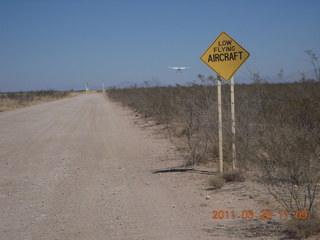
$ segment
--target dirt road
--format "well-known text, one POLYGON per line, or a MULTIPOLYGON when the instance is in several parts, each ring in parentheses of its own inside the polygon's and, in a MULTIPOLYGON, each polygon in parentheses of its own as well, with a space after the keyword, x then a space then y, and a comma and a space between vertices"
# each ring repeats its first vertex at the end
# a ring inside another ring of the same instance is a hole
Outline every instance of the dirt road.
MULTIPOLYGON (((9 240, 83 239, 87 240, 114 239, 147 240, 239 239, 239 235, 248 222, 235 220, 211 220, 213 210, 224 210, 256 206, 255 202, 242 192, 248 187, 243 183, 233 186, 235 190, 223 191, 214 194, 203 189, 206 183, 206 177, 195 173, 172 173, 152 174, 152 170, 163 169, 181 165, 181 159, 167 139, 153 134, 152 130, 143 128, 134 114, 98 94, 88 94, 0 114, 0 239, 9 240), (243 205, 234 205, 234 200, 238 200, 243 205), (211 195, 211 199, 206 199, 206 195, 211 195)), ((259 233, 257 237, 267 238, 259 233)))

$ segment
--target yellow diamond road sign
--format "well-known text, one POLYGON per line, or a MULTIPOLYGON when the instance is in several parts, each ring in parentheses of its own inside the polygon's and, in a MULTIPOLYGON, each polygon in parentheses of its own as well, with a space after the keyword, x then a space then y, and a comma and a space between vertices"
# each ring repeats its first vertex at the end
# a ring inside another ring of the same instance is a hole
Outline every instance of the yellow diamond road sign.
POLYGON ((201 57, 201 60, 205 63, 224 79, 228 81, 235 73, 250 55, 250 54, 228 35, 223 31, 214 42, 210 46, 204 53, 201 57))

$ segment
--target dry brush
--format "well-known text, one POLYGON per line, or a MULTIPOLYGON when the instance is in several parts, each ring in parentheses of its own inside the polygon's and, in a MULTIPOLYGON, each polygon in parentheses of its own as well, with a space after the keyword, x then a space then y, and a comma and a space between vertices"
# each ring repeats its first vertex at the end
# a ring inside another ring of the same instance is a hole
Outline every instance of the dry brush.
MULTIPOLYGON (((313 214, 316 203, 320 179, 320 83, 315 81, 308 81, 284 84, 270 84, 255 80, 253 85, 235 85, 237 159, 240 172, 250 173, 258 177, 280 204, 293 215, 296 210, 308 210, 313 214)), ((108 94, 110 98, 120 101, 134 109, 146 117, 150 117, 160 124, 165 124, 170 134, 180 141, 176 145, 186 153, 187 164, 199 164, 217 160, 218 152, 218 135, 216 86, 211 86, 200 84, 189 86, 117 89, 109 89, 108 94)), ((230 97, 229 86, 226 84, 222 86, 224 149, 224 154, 227 167, 231 162, 231 146, 232 140, 230 114, 230 97)), ((204 77, 200 75, 200 79, 204 82, 204 77)))

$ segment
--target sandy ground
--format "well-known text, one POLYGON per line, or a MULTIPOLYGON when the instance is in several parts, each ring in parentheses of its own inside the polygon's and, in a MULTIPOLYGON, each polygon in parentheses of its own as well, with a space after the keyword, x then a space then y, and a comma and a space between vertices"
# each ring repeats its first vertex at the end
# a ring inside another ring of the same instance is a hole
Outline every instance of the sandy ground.
POLYGON ((89 94, 38 105, 0 114, 0 239, 8 240, 81 239, 90 240, 111 239, 128 240, 179 240, 212 239, 279 239, 286 236, 280 227, 275 215, 273 219, 242 219, 241 214, 243 210, 254 210, 257 214, 264 210, 276 210, 266 208, 263 203, 268 200, 268 196, 259 184, 249 181, 227 184, 221 190, 211 190, 208 185, 210 175, 197 172, 151 173, 156 170, 182 166, 183 161, 171 143, 161 131, 161 126, 150 126, 132 112, 119 104, 111 102, 100 94, 89 94), (236 211, 236 219, 211 219, 214 211, 236 211))

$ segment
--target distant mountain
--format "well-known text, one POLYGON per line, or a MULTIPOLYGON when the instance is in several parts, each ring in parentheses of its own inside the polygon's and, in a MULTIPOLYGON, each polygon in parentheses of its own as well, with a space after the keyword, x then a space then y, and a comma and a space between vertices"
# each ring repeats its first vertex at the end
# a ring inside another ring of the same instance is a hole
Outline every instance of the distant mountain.
POLYGON ((139 82, 135 82, 125 81, 113 86, 113 87, 120 88, 128 88, 137 87, 139 88, 148 87, 165 86, 165 84, 163 84, 159 81, 149 81, 139 82))
POLYGON ((124 81, 126 82, 122 82, 118 84, 114 85, 114 87, 119 88, 131 88, 137 86, 138 88, 138 83, 134 82, 124 81))

